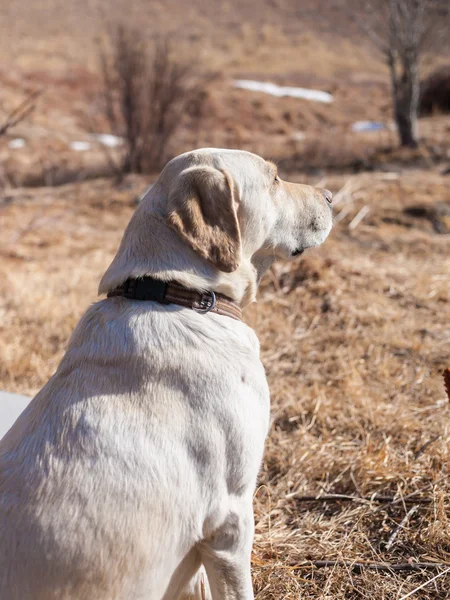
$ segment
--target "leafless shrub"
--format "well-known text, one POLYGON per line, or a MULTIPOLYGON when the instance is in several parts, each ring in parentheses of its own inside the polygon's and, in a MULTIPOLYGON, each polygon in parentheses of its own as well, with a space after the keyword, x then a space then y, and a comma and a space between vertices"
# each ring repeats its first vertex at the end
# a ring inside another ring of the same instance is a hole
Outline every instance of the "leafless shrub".
POLYGON ((203 113, 203 106, 207 93, 207 86, 215 76, 201 68, 198 62, 177 52, 168 36, 157 38, 148 42, 141 33, 120 25, 109 37, 109 50, 102 49, 100 53, 101 69, 103 80, 103 111, 112 132, 125 139, 126 149, 121 166, 122 172, 134 172, 139 173, 157 171, 167 159, 170 153, 170 144, 182 124, 195 130, 203 113))

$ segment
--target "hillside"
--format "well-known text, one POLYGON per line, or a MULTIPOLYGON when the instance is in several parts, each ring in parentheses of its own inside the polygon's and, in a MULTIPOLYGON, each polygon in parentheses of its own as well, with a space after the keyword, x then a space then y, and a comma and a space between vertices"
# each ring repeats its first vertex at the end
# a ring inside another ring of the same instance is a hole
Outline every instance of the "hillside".
MULTIPOLYGON (((317 171, 324 168, 358 170, 408 162, 418 166, 445 161, 450 150, 449 120, 438 116, 421 120, 420 131, 424 143, 421 152, 411 155, 392 156, 391 149, 396 143, 387 71, 374 47, 353 23, 353 18, 361 9, 361 2, 343 3, 336 0, 330 3, 276 1, 219 3, 198 1, 188 4, 178 1, 154 2, 116 0, 108 4, 108 10, 93 0, 71 3, 54 0, 30 4, 20 1, 0 5, 1 20, 5 25, 0 41, 1 80, 0 118, 15 108, 32 88, 43 91, 35 111, 25 122, 9 132, 8 143, 17 138, 24 139, 24 146, 13 151, 0 139, 0 157, 7 181, 16 184, 62 183, 76 179, 109 173, 109 160, 100 144, 94 142, 86 152, 74 151, 73 144, 91 142, 91 133, 110 133, 103 106, 103 86, 100 70, 100 47, 107 45, 108 33, 120 23, 139 30, 150 44, 155 35, 169 35, 174 54, 199 61, 199 68, 217 74, 207 91, 207 99, 196 132, 184 127, 169 149, 169 156, 196 146, 240 147, 271 157, 288 170, 317 171), (286 97, 281 98, 233 87, 236 78, 323 90, 333 96, 333 103, 327 104, 286 97), (361 133, 352 129, 365 121, 380 123, 380 131, 361 133)), ((445 44, 439 52, 427 55, 423 68, 424 73, 449 59, 445 44)))
MULTIPOLYGON (((276 266, 263 280, 257 303, 246 309, 245 319, 257 332, 272 394, 273 421, 255 497, 256 537, 252 562, 256 600, 404 600, 448 600, 450 585, 450 411, 440 372, 450 365, 450 176, 450 116, 436 113, 419 120, 420 142, 418 150, 399 149, 393 122, 388 73, 375 50, 350 17, 362 9, 360 0, 258 0, 221 2, 168 0, 44 1, 0 2, 0 122, 34 89, 42 91, 33 113, 0 140, 0 389, 34 395, 57 368, 72 330, 88 305, 95 300, 98 281, 111 260, 137 201, 158 173, 112 178, 122 147, 105 145, 103 134, 112 134, 103 110, 99 49, 107 44, 108 30, 121 22, 138 28, 150 42, 157 35, 169 35, 175 55, 199 61, 201 68, 214 73, 197 131, 183 123, 168 151, 168 156, 199 146, 240 147, 276 161, 284 178, 329 188, 334 193, 335 227, 325 245, 292 262, 276 266), (329 103, 271 95, 234 87, 237 79, 312 89, 332 95, 329 103)), ((423 73, 450 61, 447 45, 425 55, 423 73)))

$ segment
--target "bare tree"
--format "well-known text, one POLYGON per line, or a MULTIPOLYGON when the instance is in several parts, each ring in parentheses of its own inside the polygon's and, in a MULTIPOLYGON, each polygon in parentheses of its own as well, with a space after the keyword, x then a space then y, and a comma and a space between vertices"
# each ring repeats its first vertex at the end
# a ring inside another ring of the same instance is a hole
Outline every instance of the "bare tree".
POLYGON ((215 76, 207 72, 193 59, 175 51, 168 36, 148 41, 139 32, 120 25, 109 37, 109 50, 102 49, 100 53, 101 68, 103 76, 103 111, 112 132, 126 140, 126 152, 122 165, 123 172, 147 172, 159 169, 168 156, 170 143, 181 124, 189 120, 192 128, 202 113, 201 106, 205 99, 205 88, 215 76))
POLYGON ((395 118, 401 146, 417 147, 418 142, 417 124, 420 89, 420 59, 426 48, 436 44, 441 34, 445 33, 448 25, 445 21, 448 10, 448 1, 432 0, 379 0, 376 4, 369 2, 365 3, 365 14, 358 20, 358 24, 381 52, 389 69, 395 118))

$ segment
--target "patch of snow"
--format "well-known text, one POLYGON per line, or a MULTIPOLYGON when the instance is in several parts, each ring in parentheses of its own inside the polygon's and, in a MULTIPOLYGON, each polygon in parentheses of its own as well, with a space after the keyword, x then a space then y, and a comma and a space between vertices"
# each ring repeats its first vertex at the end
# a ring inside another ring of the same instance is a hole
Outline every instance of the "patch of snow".
POLYGON ((94 134, 92 137, 98 141, 103 145, 112 148, 122 145, 124 143, 124 139, 120 137, 110 134, 94 134))
POLYGON ((233 83, 234 87, 245 89, 253 91, 258 91, 278 97, 283 97, 287 96, 325 103, 329 103, 333 102, 333 96, 327 92, 316 90, 297 87, 280 86, 276 84, 268 82, 261 82, 250 80, 235 80, 233 83))
POLYGON ((15 138, 17 139, 10 140, 8 144, 8 148, 13 149, 20 149, 24 147, 25 147, 26 143, 24 139, 22 138, 15 138))
POLYGON ((91 144, 90 142, 82 141, 71 141, 69 145, 71 149, 78 152, 82 152, 87 151, 91 149, 91 144))
POLYGON ((358 121, 352 124, 352 132, 367 132, 380 131, 386 128, 384 124, 379 122, 369 121, 358 121))

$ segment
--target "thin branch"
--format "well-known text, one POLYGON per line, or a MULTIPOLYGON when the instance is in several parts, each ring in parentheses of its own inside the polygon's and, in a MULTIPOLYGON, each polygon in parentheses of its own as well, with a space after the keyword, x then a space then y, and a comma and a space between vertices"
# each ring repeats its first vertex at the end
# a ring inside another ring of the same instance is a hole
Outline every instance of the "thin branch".
POLYGON ((420 447, 414 454, 414 459, 416 460, 424 453, 427 448, 441 437, 441 434, 438 434, 431 439, 420 447))
MULTIPOLYGON (((286 495, 287 500, 293 498, 298 502, 351 502, 368 503, 372 502, 385 503, 392 503, 398 500, 395 496, 375 496, 361 497, 342 494, 334 494, 319 496, 299 496, 294 493, 286 495)), ((407 503, 422 504, 428 504, 432 502, 432 498, 411 498, 405 497, 404 499, 407 503)))
POLYGON ((353 191, 353 180, 352 178, 346 181, 346 182, 335 195, 334 194, 333 201, 334 205, 341 202, 348 197, 350 198, 353 191))
POLYGON ((414 505, 408 512, 396 528, 390 537, 385 547, 388 552, 394 543, 401 529, 403 529, 411 516, 417 511, 419 505, 414 505))
POLYGON ((431 579, 427 581, 420 585, 416 588, 400 598, 399 600, 405 600, 410 597, 414 594, 421 589, 422 589, 431 583, 445 574, 450 572, 450 568, 447 568, 446 570, 440 573, 439 573, 431 579))
POLYGON ((383 35, 378 32, 386 30, 386 11, 377 4, 375 9, 371 2, 366 2, 364 7, 365 9, 365 14, 361 15, 355 14, 353 10, 343 8, 343 10, 360 31, 370 39, 376 49, 385 57, 389 49, 389 45, 383 35))
POLYGON ((34 90, 14 109, 11 112, 7 117, 3 125, 0 126, 0 136, 5 134, 9 129, 15 126, 22 121, 28 116, 35 110, 35 102, 38 97, 42 92, 38 90, 34 90))
MULTIPOLYGON (((296 564, 290 562, 290 566, 295 569, 340 567, 348 569, 353 571, 359 573, 365 569, 370 570, 386 572, 393 571, 413 571, 434 570, 449 567, 449 563, 417 562, 419 563, 385 563, 363 562, 358 562, 335 560, 314 560, 296 564)), ((447 573, 450 569, 445 570, 441 574, 447 573)))
POLYGON ((358 226, 371 210, 369 206, 365 205, 365 206, 361 208, 361 209, 350 223, 348 227, 349 227, 350 230, 354 230, 358 226))
MULTIPOLYGON (((405 503, 409 502, 411 498, 415 498, 417 494, 418 494, 437 485, 450 478, 450 473, 433 482, 431 482, 415 491, 403 497, 396 498, 387 504, 393 505, 397 504, 401 502, 405 503)), ((381 506, 374 511, 377 512, 384 509, 386 506, 381 506)))

